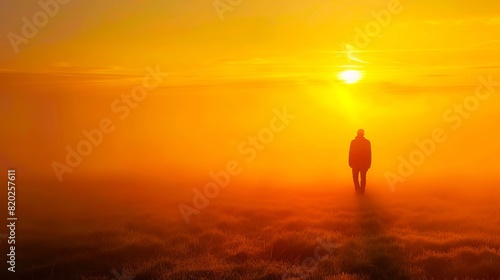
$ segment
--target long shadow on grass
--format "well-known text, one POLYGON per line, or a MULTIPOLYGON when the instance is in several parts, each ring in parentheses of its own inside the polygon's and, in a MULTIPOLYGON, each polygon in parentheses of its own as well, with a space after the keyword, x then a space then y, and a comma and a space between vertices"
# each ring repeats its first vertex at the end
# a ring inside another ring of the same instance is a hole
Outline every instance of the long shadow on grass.
POLYGON ((405 258, 397 242, 396 237, 390 236, 387 232, 391 225, 391 217, 383 212, 382 208, 374 201, 377 199, 375 195, 367 194, 356 197, 358 209, 356 217, 358 229, 358 238, 354 241, 347 253, 350 255, 345 258, 347 263, 343 267, 345 271, 366 275, 373 280, 385 279, 396 280, 402 280, 411 279, 410 275, 405 264, 405 258))

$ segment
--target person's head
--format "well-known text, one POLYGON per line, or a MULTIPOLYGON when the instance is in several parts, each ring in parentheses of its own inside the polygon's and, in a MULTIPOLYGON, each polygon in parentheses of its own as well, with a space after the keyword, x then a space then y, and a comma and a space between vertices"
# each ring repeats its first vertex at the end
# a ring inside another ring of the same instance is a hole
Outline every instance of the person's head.
POLYGON ((361 136, 360 137, 364 136, 364 130, 363 129, 359 129, 357 132, 357 136, 361 136))

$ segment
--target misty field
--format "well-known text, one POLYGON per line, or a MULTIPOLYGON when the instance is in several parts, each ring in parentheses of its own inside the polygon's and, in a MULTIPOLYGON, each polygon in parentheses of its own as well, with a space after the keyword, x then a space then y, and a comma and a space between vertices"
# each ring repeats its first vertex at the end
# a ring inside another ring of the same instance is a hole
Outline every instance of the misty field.
MULTIPOLYGON (((329 191, 325 189, 284 190, 265 188, 244 191, 228 190, 222 193, 197 215, 192 215, 190 225, 185 223, 178 209, 179 202, 189 202, 189 196, 166 198, 162 195, 148 194, 132 198, 101 192, 98 200, 94 195, 80 196, 75 201, 56 199, 32 204, 29 209, 19 211, 40 214, 35 220, 35 214, 18 229, 18 260, 16 276, 21 279, 286 279, 343 279, 500 279, 500 207, 494 196, 457 194, 448 191, 420 193, 372 191, 363 196, 357 196, 346 186, 344 191, 329 191), (49 203, 51 207, 43 208, 44 203, 49 203)), ((59 195, 70 197, 71 189, 59 195)))

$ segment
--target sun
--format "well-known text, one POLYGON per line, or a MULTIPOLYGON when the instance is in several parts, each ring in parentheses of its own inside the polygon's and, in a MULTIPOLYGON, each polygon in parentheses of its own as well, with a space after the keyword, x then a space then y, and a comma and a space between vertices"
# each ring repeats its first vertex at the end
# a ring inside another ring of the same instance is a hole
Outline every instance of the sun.
POLYGON ((341 80, 348 84, 352 84, 358 82, 362 77, 362 72, 361 72, 357 70, 346 70, 339 73, 338 76, 341 80))

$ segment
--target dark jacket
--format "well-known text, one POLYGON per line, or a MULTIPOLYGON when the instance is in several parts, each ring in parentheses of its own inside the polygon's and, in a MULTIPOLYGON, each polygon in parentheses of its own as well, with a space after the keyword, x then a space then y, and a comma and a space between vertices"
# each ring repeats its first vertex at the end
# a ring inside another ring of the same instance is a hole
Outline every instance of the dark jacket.
POLYGON ((362 170, 368 170, 371 166, 371 142, 362 136, 358 136, 353 140, 351 141, 349 153, 349 167, 362 170))

